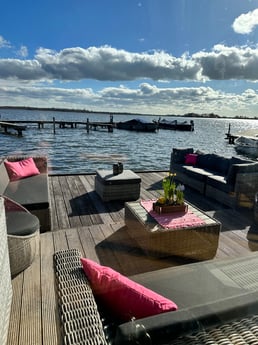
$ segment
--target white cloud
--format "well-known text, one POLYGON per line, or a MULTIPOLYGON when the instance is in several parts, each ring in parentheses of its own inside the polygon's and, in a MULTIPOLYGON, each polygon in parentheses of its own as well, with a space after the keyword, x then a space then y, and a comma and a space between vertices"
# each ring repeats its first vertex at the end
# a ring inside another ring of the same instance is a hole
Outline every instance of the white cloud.
POLYGON ((18 51, 17 53, 19 57, 20 56, 24 58, 28 56, 28 50, 26 46, 22 45, 18 51))
MULTIPOLYGON (((151 53, 133 53, 123 50, 119 50, 108 46, 83 48, 78 47, 65 49, 58 52, 48 49, 40 48, 33 59, 0 59, 0 77, 4 82, 0 88, 0 105, 26 105, 48 107, 86 108, 90 110, 96 110, 121 111, 163 114, 171 113, 180 114, 188 112, 211 112, 225 114, 232 114, 242 109, 246 110, 250 107, 258 110, 258 99, 256 90, 248 89, 240 94, 234 93, 225 93, 206 86, 196 87, 160 87, 155 82, 168 81, 172 82, 179 81, 183 85, 190 81, 199 82, 204 80, 209 81, 218 80, 222 81, 230 80, 258 82, 258 47, 229 47, 221 44, 213 47, 211 51, 202 51, 191 55, 187 54, 177 57, 162 51, 155 51, 151 53), (75 82, 91 79, 105 82, 98 91, 76 87, 75 82), (55 83, 63 88, 49 87, 49 83, 55 83), (120 86, 114 86, 118 81, 128 81, 120 86), (127 85, 134 85, 139 79, 139 86, 135 88, 127 85), (107 81, 109 86, 105 87, 107 81)), ((27 47, 20 47, 24 57, 27 53, 27 47)))
POLYGON ((255 109, 258 103, 258 93, 254 90, 248 89, 240 94, 223 92, 209 87, 189 87, 163 88, 147 83, 143 83, 135 88, 129 88, 124 86, 118 87, 108 87, 96 92, 91 89, 66 89, 54 87, 40 87, 22 86, 18 87, 4 86, 0 86, 0 105, 28 105, 33 106, 86 109, 98 111, 120 112, 137 112, 153 114, 184 114, 188 112, 207 113, 211 112, 222 115, 233 115, 245 108, 245 114, 249 114, 246 109, 250 108, 255 109))
MULTIPOLYGON (((48 49, 40 48, 37 52, 34 59, 30 60, 20 59, 0 59, 0 79, 9 80, 32 81, 47 81, 51 82, 55 80, 64 81, 79 81, 89 79, 101 81, 131 81, 143 79, 157 81, 196 81, 219 80, 241 80, 258 81, 258 47, 228 47, 221 44, 214 46, 212 50, 208 52, 204 51, 198 52, 191 56, 187 54, 177 57, 162 51, 155 51, 151 53, 133 53, 105 46, 103 47, 90 47, 86 49, 78 47, 65 49, 59 52, 48 49)), ((27 47, 21 47, 20 53, 24 56, 27 54, 27 47)))
POLYGON ((194 79, 199 68, 195 64, 183 57, 177 58, 164 52, 155 52, 151 54, 147 53, 131 53, 124 50, 120 50, 107 46, 101 47, 90 47, 86 49, 78 47, 65 49, 57 53, 53 51, 48 50, 42 48, 38 50, 35 58, 40 62, 42 69, 54 78, 66 80, 96 79, 103 81, 134 80, 142 78, 147 78, 155 80, 168 80, 175 79, 179 80, 190 79, 194 79))
POLYGON ((242 34, 247 34, 251 33, 258 24, 258 9, 256 9, 254 10, 249 12, 241 15, 235 19, 232 25, 233 30, 237 33, 242 34))
POLYGON ((211 80, 243 80, 258 81, 258 48, 242 47, 229 47, 222 45, 216 45, 211 52, 200 52, 193 55, 192 58, 196 61, 198 61, 202 69, 201 75, 211 80))
POLYGON ((10 42, 9 42, 3 38, 4 37, 0 35, 0 48, 7 47, 7 48, 11 47, 11 46, 10 42))

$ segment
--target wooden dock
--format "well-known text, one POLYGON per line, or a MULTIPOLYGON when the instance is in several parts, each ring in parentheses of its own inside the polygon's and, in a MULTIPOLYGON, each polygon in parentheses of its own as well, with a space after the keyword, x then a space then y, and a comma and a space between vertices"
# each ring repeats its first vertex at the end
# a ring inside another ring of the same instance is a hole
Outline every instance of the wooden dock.
POLYGON ((3 128, 4 128, 4 132, 5 134, 9 134, 10 133, 9 130, 14 130, 16 131, 18 136, 22 136, 22 133, 25 129, 26 131, 26 126, 15 123, 14 122, 10 122, 0 121, 0 127, 3 128))
MULTIPOLYGON (((55 283, 53 269, 53 253, 58 250, 69 248, 78 248, 84 256, 115 269, 126 275, 130 275, 189 263, 189 261, 174 257, 163 259, 157 259, 146 257, 138 247, 133 239, 129 237, 124 222, 124 202, 107 202, 103 203, 94 190, 94 174, 79 175, 50 176, 51 211, 53 231, 41 234, 40 243, 40 254, 31 266, 12 280, 13 290, 13 298, 8 341, 8 345, 62 345, 61 333, 55 290, 55 283)), ((217 254, 214 260, 230 257, 238 257, 249 255, 258 250, 256 239, 257 228, 253 221, 253 215, 251 211, 244 212, 224 207, 187 188, 185 192, 186 199, 222 223, 222 229, 217 254)), ((142 178, 141 191, 141 198, 156 198, 161 190, 161 182, 168 172, 136 172, 142 178)))
POLYGON ((92 122, 88 119, 85 121, 75 121, 61 120, 57 120, 54 118, 51 120, 8 120, 0 122, 0 126, 5 128, 5 133, 9 128, 16 129, 20 135, 21 131, 26 129, 26 127, 30 125, 35 126, 39 129, 43 129, 47 126, 53 128, 54 133, 57 128, 64 129, 68 128, 73 129, 79 128, 86 129, 88 133, 90 130, 107 129, 108 132, 112 132, 115 125, 112 121, 108 122, 92 122), (26 126, 21 124, 26 124, 26 126))

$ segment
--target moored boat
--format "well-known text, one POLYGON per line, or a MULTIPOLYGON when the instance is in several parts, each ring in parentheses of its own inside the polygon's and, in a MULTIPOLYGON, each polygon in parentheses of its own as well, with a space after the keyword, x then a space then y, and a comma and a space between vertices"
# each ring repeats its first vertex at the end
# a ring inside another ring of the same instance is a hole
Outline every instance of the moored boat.
POLYGON ((192 119, 190 122, 184 121, 161 119, 157 120, 159 121, 154 121, 160 129, 176 130, 187 131, 194 131, 194 123, 192 119))
POLYGON ((246 135, 242 135, 235 139, 235 148, 238 153, 250 156, 251 157, 258 157, 258 134, 250 136, 246 135))
POLYGON ((133 131, 150 132, 155 132, 157 129, 157 124, 156 124, 152 122, 148 122, 142 119, 134 119, 123 122, 119 122, 116 124, 116 128, 121 129, 133 131))

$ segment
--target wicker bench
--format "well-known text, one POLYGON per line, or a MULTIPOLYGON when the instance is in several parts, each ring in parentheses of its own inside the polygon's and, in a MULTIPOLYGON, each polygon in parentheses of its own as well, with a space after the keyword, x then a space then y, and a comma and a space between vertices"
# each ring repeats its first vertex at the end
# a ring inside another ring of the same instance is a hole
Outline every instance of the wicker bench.
POLYGON ((108 311, 104 311, 95 301, 89 282, 82 269, 80 261, 80 252, 75 249, 58 252, 54 254, 54 262, 58 300, 63 333, 63 345, 86 344, 94 345, 121 344, 125 345, 138 344, 200 345, 223 344, 237 345, 242 344, 244 338, 247 344, 258 344, 258 287, 258 258, 252 255, 241 259, 203 262, 141 274, 131 277, 135 281, 164 295, 172 294, 179 307, 177 311, 169 312, 138 320, 122 323, 108 319, 108 311), (205 288, 201 285, 205 282, 205 288))

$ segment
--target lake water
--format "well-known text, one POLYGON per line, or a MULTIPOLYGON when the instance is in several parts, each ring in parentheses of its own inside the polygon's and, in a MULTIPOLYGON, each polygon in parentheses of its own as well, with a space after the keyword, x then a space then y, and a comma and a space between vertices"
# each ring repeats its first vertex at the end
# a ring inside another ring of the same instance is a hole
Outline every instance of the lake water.
MULTIPOLYGON (((192 147, 208 153, 216 153, 229 157, 237 155, 233 145, 228 144, 225 138, 230 123, 232 134, 258 128, 258 120, 218 119, 206 119, 194 118, 195 132, 186 132, 165 130, 161 129, 155 133, 134 132, 116 129, 110 134, 107 129, 87 132, 85 127, 57 129, 54 135, 52 125, 46 125, 44 129, 38 129, 36 125, 28 125, 22 137, 0 134, 0 155, 48 155, 49 169, 52 174, 85 173, 94 172, 98 169, 111 169, 113 163, 120 161, 124 163, 124 168, 135 170, 169 170, 170 156, 173 147, 192 147)), ((69 112, 30 110, 0 109, 1 120, 52 120, 54 116, 56 120, 86 121, 88 117, 90 121, 98 121, 109 122, 109 114, 92 114, 69 112)), ((122 115, 114 115, 114 122, 125 121, 136 117, 136 116, 120 114, 122 115)), ((158 116, 141 117, 149 121, 158 120, 158 116)), ((182 121, 178 116, 177 120, 182 121)))

